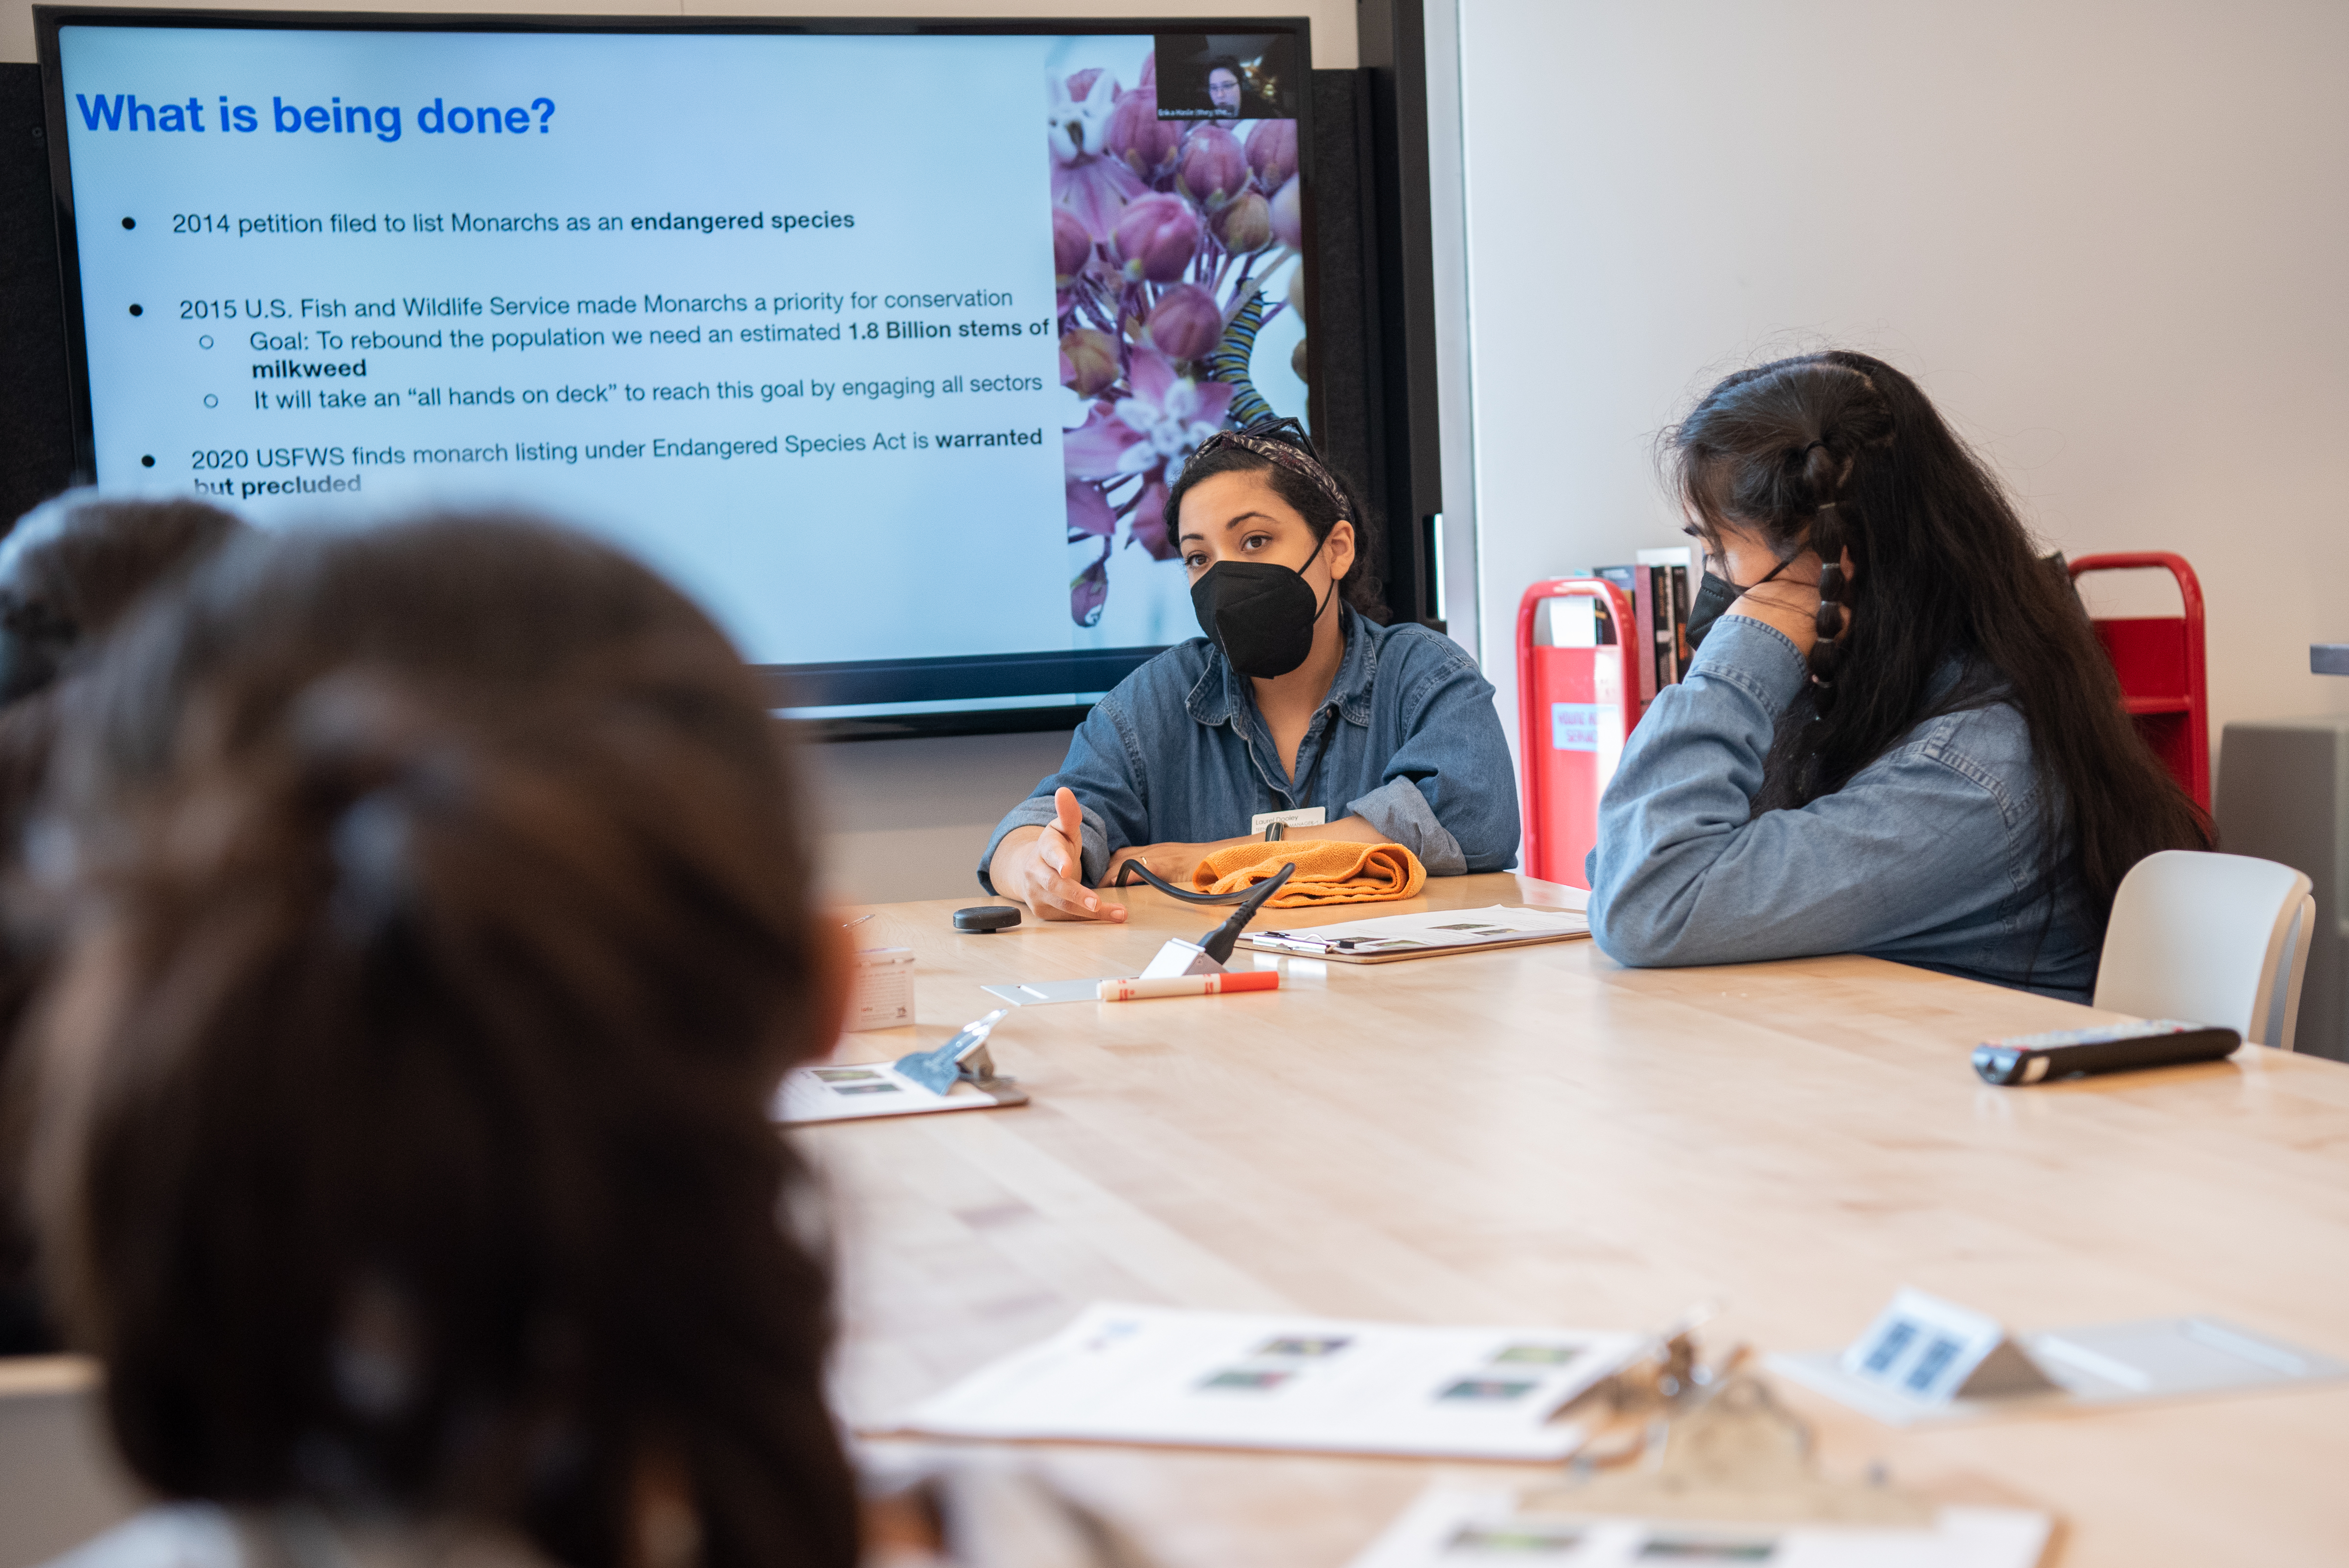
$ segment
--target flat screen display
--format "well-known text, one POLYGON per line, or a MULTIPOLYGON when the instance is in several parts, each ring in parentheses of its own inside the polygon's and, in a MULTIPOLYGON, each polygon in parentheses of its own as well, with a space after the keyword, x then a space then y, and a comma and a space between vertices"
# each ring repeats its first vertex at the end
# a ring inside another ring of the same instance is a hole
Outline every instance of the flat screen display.
POLYGON ((209 495, 265 526, 441 506, 515 505, 574 521, 616 539, 699 597, 802 714, 845 718, 1026 713, 1086 702, 1196 625, 1160 505, 1184 455, 1217 427, 1266 412, 1306 418, 1306 24, 741 26, 320 16, 46 11, 41 36, 87 460, 102 492, 209 495))

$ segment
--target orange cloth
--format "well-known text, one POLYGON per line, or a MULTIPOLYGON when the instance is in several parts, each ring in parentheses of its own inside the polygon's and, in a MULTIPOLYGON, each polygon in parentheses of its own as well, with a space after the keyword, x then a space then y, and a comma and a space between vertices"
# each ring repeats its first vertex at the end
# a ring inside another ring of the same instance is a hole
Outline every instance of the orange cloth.
POLYGON ((1268 900, 1268 908, 1297 908, 1403 899, 1416 896, 1425 884, 1425 870, 1413 853, 1401 845, 1330 840, 1238 844, 1213 852, 1195 867, 1191 880, 1198 890, 1220 893, 1241 891, 1271 878, 1291 861, 1298 867, 1287 884, 1268 900))

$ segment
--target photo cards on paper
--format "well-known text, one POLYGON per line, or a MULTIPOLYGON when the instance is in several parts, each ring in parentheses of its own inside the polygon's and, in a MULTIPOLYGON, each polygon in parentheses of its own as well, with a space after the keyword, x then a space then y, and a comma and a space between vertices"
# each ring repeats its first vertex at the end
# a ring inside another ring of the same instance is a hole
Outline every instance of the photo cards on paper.
POLYGON ((1438 1485, 1430 1488, 1353 1563, 1350 1568, 1470 1568, 1475 1564, 1521 1563, 1547 1568, 1663 1568, 1670 1564, 1768 1564, 1770 1568, 2036 1568, 2052 1535, 2054 1521, 2044 1512, 1996 1507, 1943 1507, 1925 1524, 1897 1526, 1779 1521, 1745 1523, 1693 1519, 1651 1520, 1564 1511, 1557 1506, 1572 1495, 1552 1491, 1534 1509, 1514 1490, 1438 1485))
POLYGON ((990 1108, 1005 1103, 968 1084, 957 1083, 945 1094, 936 1093, 902 1074, 889 1062, 872 1062, 796 1068, 788 1072, 771 1106, 772 1119, 789 1125, 990 1108))
POLYGON ((1580 1443, 1579 1428, 1551 1417, 1638 1350, 1640 1335, 1560 1329, 1429 1326, 1096 1303, 1054 1337, 991 1364, 914 1410, 905 1428, 935 1435, 999 1438, 1052 1438, 1539 1461, 1564 1458, 1580 1443))

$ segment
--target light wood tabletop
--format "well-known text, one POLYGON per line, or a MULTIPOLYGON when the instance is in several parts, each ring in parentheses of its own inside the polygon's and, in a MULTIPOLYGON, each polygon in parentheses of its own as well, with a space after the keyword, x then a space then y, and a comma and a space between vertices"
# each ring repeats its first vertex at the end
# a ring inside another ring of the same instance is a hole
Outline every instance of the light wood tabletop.
MULTIPOLYGON (((2349 1067, 2251 1046, 2226 1063, 2014 1090, 1979 1082, 1967 1057, 1982 1038, 2108 1018, 2073 1005, 1858 957, 1683 971, 1628 971, 1579 941, 1375 966, 1297 962, 1278 993, 1017 1009, 993 1034, 994 1060, 1034 1095, 1028 1106, 797 1129, 837 1197, 847 1307, 840 1388, 853 1423, 874 1432, 972 1368, 1050 1334, 1096 1299, 1394 1320, 1648 1329, 1710 1300, 1706 1345, 1795 1352, 1846 1344, 1904 1283, 1976 1307, 2020 1329, 2200 1313, 2349 1359, 2349 1067)), ((2349 1386, 1895 1432, 1779 1379, 1780 1394, 1816 1427, 1826 1468, 1847 1474, 1881 1460, 1898 1483, 1950 1501, 1994 1499, 2047 1509, 2065 1522, 2050 1561, 2068 1568, 2258 1563, 2265 1568, 2349 1563, 2349 1386)), ((1129 1524, 1170 1568, 1339 1568, 1438 1473, 1506 1484, 1544 1476, 1527 1468, 1052 1444, 1020 1450, 1129 1524)), ((1026 923, 996 936, 954 933, 951 900, 882 906, 854 940, 916 950, 919 1025, 848 1037, 840 1061, 877 1060, 931 1044, 997 1004, 980 983, 1134 973, 1166 934, 1197 935, 1218 917, 1139 890, 1125 926, 1026 923)), ((1266 917, 1288 926, 1433 909, 1561 902, 1568 890, 1507 874, 1431 881, 1420 900, 1266 917)))

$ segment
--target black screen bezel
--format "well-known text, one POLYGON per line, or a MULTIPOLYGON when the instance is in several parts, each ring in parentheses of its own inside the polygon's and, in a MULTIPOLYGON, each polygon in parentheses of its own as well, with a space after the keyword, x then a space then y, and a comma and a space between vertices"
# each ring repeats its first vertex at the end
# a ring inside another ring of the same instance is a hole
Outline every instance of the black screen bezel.
MULTIPOLYGON (((570 16, 473 14, 270 11, 38 5, 32 7, 42 83, 67 344, 66 364, 77 472, 93 481, 96 475, 94 430, 58 30, 69 26, 362 32, 862 36, 1117 36, 1214 32, 1292 34, 1306 78, 1296 91, 1304 275, 1309 309, 1320 298, 1312 112, 1310 24, 1306 17, 963 18, 570 16)), ((808 727, 824 738, 849 740, 1066 729, 1082 721, 1087 706, 1054 706, 823 719, 808 727)), ((1307 335, 1309 419, 1316 429, 1323 427, 1319 323, 1309 317, 1307 335)), ((793 702, 793 666, 761 666, 779 704, 793 702)))

